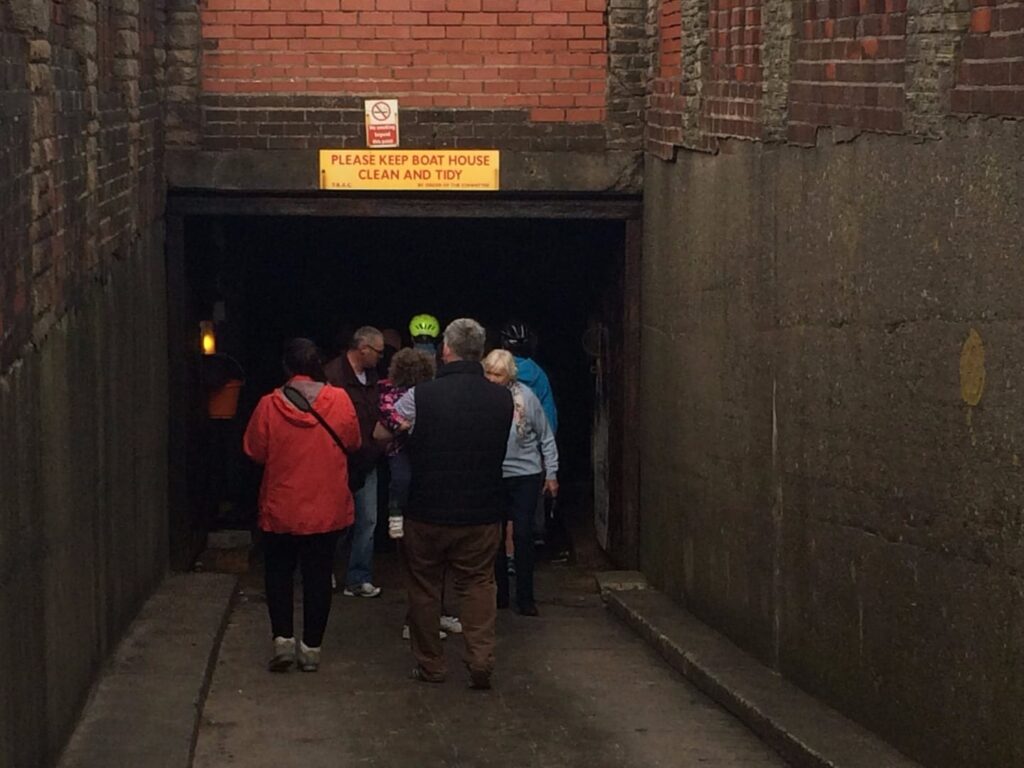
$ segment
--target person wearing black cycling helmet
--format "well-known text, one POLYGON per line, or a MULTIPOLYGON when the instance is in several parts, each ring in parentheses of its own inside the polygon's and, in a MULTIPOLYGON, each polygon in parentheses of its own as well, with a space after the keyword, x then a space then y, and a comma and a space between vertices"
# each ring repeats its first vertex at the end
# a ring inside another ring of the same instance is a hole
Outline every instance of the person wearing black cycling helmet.
POLYGON ((553 433, 557 433, 558 421, 557 410, 547 373, 532 359, 536 346, 536 336, 524 322, 517 320, 511 320, 503 325, 500 334, 501 347, 512 353, 516 364, 518 381, 530 388, 540 401, 553 433))

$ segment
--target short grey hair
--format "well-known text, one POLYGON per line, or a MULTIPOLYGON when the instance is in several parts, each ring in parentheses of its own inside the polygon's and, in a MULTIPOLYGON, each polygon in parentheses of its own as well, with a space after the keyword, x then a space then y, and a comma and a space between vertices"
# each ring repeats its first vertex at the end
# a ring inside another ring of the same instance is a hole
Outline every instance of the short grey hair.
POLYGON ((460 359, 470 361, 479 361, 483 355, 486 337, 486 332, 481 324, 471 318, 460 318, 452 321, 445 329, 443 335, 444 343, 452 354, 460 359))
POLYGON ((354 332, 349 345, 351 349, 357 349, 364 344, 369 344, 372 340, 383 339, 382 331, 372 326, 362 326, 354 332))

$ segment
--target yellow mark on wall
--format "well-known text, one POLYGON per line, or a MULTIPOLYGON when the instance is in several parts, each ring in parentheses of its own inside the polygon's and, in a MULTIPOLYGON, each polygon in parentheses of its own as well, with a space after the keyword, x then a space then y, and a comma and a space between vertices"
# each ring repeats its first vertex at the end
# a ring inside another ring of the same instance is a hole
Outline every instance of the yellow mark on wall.
POLYGON ((982 339, 976 330, 972 328, 962 347, 960 359, 960 381, 962 398, 969 406, 976 406, 980 402, 984 389, 986 372, 985 367, 985 353, 982 339))

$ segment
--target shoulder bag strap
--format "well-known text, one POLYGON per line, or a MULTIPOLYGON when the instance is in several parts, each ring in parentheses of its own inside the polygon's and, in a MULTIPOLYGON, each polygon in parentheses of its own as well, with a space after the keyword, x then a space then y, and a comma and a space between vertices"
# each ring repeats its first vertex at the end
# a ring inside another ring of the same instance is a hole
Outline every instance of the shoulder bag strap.
POLYGON ((308 413, 313 416, 322 427, 326 430, 342 452, 348 456, 349 452, 345 447, 339 436, 333 429, 313 407, 309 401, 303 394, 293 387, 289 385, 282 386, 282 392, 287 399, 297 408, 304 413, 308 413))

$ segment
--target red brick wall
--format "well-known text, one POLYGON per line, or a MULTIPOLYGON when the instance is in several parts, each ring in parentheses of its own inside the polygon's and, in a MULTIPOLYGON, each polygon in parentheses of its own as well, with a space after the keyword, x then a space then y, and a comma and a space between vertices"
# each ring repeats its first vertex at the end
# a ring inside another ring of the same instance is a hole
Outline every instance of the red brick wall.
POLYGON ((648 150, 660 156, 671 156, 672 146, 683 142, 682 115, 685 105, 685 98, 681 92, 682 77, 681 30, 681 0, 661 0, 658 15, 658 34, 656 41, 654 77, 651 82, 647 113, 646 142, 648 150))
POLYGON ((970 29, 964 44, 962 59, 957 74, 957 83, 952 96, 952 107, 955 112, 994 115, 1009 115, 1024 116, 1024 3, 1005 0, 974 0, 970 23, 970 29))
POLYGON ((652 19, 657 25, 646 114, 646 150, 660 157, 671 158, 676 146, 716 152, 720 138, 735 138, 815 144, 820 128, 837 128, 849 136, 862 132, 910 134, 934 139, 944 134, 943 122, 954 116, 1024 116, 1024 3, 1020 0, 971 0, 972 7, 925 3, 908 15, 908 0, 734 0, 664 0, 652 19))
POLYGON ((761 0, 711 0, 709 23, 710 70, 705 98, 702 104, 702 128, 709 135, 760 138, 763 132, 761 121, 762 72, 761 67, 761 0))
POLYGON ((204 51, 202 88, 205 94, 383 95, 400 98, 403 108, 527 109, 532 121, 600 122, 604 120, 608 56, 606 43, 605 0, 204 0, 201 19, 204 51))
POLYGON ((903 118, 906 51, 906 0, 802 0, 803 20, 799 23, 797 51, 790 91, 790 136, 799 140, 810 138, 815 128, 822 126, 841 126, 885 132, 900 132, 903 128, 903 118))

